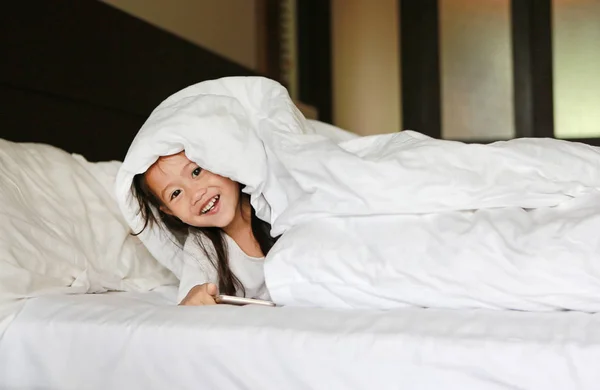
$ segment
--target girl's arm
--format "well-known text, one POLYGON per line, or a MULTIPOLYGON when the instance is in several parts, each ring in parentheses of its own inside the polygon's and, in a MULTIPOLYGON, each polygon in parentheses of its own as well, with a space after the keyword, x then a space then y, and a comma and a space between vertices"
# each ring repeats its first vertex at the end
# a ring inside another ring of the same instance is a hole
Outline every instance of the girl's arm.
MULTIPOLYGON (((186 240, 183 250, 184 254, 184 262, 181 275, 177 300, 183 304, 197 301, 194 297, 201 292, 212 292, 212 287, 207 290, 209 284, 213 284, 215 289, 217 290, 216 286, 218 279, 216 271, 197 242, 195 237, 190 235, 186 240), (202 289, 197 289, 202 286, 206 286, 202 289)), ((219 292, 215 291, 215 296, 219 292)))

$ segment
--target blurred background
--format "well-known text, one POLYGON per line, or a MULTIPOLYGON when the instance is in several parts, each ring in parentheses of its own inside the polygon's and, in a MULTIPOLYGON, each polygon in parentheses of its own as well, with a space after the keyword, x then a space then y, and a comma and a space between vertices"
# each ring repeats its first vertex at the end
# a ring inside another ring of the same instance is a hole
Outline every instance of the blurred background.
MULTIPOLYGON (((518 137, 556 137, 600 144, 600 0, 36 0, 7 3, 2 18, 0 40, 6 56, 0 64, 3 85, 7 89, 5 105, 14 104, 17 92, 28 90, 63 96, 82 102, 94 100, 100 105, 113 107, 113 117, 128 110, 130 127, 134 129, 162 97, 201 79, 226 74, 261 74, 283 83, 305 115, 365 135, 412 129, 434 137, 472 142, 487 142, 518 137), (139 88, 152 79, 153 90, 146 93, 139 88), (88 84, 78 87, 77 79, 88 84)), ((15 132, 39 125, 33 116, 26 124, 20 117, 9 123, 15 132)), ((12 108, 5 108, 3 116, 10 117, 12 108)), ((126 126, 114 119, 111 127, 126 126)), ((40 110, 49 107, 47 102, 39 104, 40 110)))
POLYGON ((508 139, 517 136, 554 136, 562 138, 600 138, 600 0, 257 0, 103 0, 111 5, 282 82, 308 114, 360 134, 392 132, 410 128, 441 138, 477 141, 508 139))

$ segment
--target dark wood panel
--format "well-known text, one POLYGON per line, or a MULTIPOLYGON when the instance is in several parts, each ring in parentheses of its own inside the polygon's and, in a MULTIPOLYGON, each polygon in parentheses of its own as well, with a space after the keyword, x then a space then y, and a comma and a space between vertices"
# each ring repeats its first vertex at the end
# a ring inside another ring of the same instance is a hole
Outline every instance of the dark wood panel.
POLYGON ((300 101, 316 107, 321 121, 332 123, 333 111, 332 61, 331 34, 331 0, 302 0, 297 2, 298 56, 298 88, 300 101))
POLYGON ((282 65, 281 61, 282 49, 282 44, 281 40, 282 32, 282 2, 281 0, 255 0, 256 5, 257 25, 257 50, 258 68, 264 75, 285 85, 286 84, 282 77, 282 65))
POLYGON ((0 83, 3 106, 0 112, 0 136, 13 141, 36 141, 54 144, 72 152, 79 152, 94 160, 123 158, 130 141, 143 121, 160 101, 183 87, 204 80, 237 75, 256 75, 253 71, 164 31, 99 1, 87 0, 25 0, 4 2, 0 16, 0 83))
POLYGON ((511 0, 511 13, 513 60, 514 87, 515 128, 517 137, 554 137, 553 88, 552 18, 552 11, 551 0, 511 0))
POLYGON ((245 68, 98 1, 82 0, 28 0, 6 2, 0 15, 0 49, 4 57, 0 64, 0 83, 46 92, 145 115, 163 99, 175 91, 195 82, 230 75, 250 75, 255 74, 245 68))
POLYGON ((441 123, 441 101, 439 43, 438 0, 399 0, 400 26, 401 75, 402 85, 402 106, 403 128, 415 130, 435 138, 441 138, 442 134, 441 123))
POLYGON ((71 100, 48 94, 39 93, 0 86, 0 138, 22 142, 33 142, 50 144, 70 152, 84 155, 89 161, 122 160, 133 138, 144 121, 145 117, 92 105, 86 102, 71 100))

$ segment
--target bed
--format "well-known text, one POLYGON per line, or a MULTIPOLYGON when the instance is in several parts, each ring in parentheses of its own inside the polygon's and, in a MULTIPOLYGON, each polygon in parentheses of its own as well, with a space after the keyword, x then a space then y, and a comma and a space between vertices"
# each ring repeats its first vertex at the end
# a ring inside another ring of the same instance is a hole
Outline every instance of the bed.
POLYGON ((600 352, 600 317, 578 313, 538 313, 409 309, 388 312, 249 307, 194 308, 173 306, 174 288, 164 288, 148 293, 118 293, 45 297, 28 301, 0 342, 1 388, 93 389, 199 389, 399 389, 572 389, 595 388, 599 376, 595 363, 600 352))
MULTIPOLYGON (((541 313, 491 310, 453 310, 410 308, 390 310, 342 310, 284 307, 271 308, 254 306, 181 307, 176 305, 176 285, 163 285, 145 291, 43 294, 19 301, 6 318, 0 342, 0 389, 374 389, 597 389, 600 375, 595 363, 600 355, 600 315, 569 311, 541 313)), ((11 2, 0 16, 0 46, 6 58, 0 64, 0 138, 10 141, 50 144, 93 161, 120 160, 149 111, 171 92, 198 81, 233 75, 255 75, 251 71, 101 3, 90 1, 68 2, 64 1, 11 2)))

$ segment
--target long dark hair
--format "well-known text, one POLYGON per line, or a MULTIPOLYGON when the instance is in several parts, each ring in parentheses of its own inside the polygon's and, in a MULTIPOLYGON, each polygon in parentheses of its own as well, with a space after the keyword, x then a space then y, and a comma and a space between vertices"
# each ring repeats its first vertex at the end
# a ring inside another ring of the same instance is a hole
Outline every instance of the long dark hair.
MULTIPOLYGON (((206 227, 200 228, 191 226, 184 223, 176 217, 161 211, 162 202, 150 189, 143 174, 134 175, 132 193, 139 205, 140 212, 145 224, 141 230, 132 234, 139 235, 148 227, 157 223, 157 216, 152 212, 153 207, 158 213, 158 218, 169 231, 177 237, 185 237, 189 234, 196 234, 196 238, 205 255, 217 272, 219 293, 229 295, 235 295, 238 291, 245 297, 245 289, 243 285, 231 270, 229 263, 229 258, 224 233, 219 227, 206 227), (216 258, 201 240, 201 236, 208 238, 213 245, 216 258)), ((252 232, 260 247, 265 257, 277 240, 270 235, 271 225, 255 216, 255 209, 251 205, 251 226, 252 232)), ((242 187, 240 184, 240 203, 250 196, 241 192, 242 187)))

